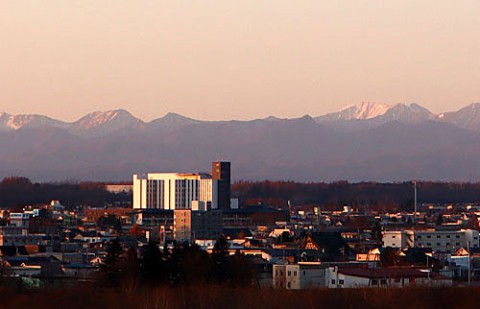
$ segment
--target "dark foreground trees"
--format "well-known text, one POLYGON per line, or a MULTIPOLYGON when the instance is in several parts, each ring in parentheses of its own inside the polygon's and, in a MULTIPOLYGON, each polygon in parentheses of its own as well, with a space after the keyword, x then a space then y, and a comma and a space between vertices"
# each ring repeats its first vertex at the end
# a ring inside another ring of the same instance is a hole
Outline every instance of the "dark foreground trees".
POLYGON ((198 246, 185 243, 177 243, 171 248, 160 248, 157 242, 150 242, 138 252, 133 249, 123 249, 117 241, 112 241, 107 248, 107 255, 101 269, 101 274, 98 282, 104 285, 116 287, 125 286, 134 286, 133 281, 141 285, 153 286, 164 285, 176 286, 181 285, 212 284, 242 285, 246 286, 253 285, 256 273, 255 267, 250 258, 238 252, 233 255, 229 255, 228 242, 221 236, 211 255, 198 246))

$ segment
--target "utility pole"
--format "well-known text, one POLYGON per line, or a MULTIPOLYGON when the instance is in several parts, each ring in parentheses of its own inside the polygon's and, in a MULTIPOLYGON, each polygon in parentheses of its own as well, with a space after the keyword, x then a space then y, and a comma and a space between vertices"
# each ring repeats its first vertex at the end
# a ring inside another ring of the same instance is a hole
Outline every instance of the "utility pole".
POLYGON ((467 260, 468 272, 467 276, 468 280, 468 285, 470 288, 471 284, 471 266, 470 249, 470 241, 467 241, 467 246, 468 256, 467 260))
POLYGON ((413 228, 415 231, 416 223, 417 205, 417 185, 415 180, 413 181, 414 193, 414 209, 413 224, 413 228))

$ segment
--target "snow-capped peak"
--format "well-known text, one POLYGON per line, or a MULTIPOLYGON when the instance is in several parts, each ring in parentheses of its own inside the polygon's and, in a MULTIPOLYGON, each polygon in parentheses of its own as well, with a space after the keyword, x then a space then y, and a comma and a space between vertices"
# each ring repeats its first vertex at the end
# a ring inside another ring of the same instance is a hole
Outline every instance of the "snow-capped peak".
POLYGON ((0 131, 8 131, 17 130, 24 127, 35 128, 45 126, 49 126, 62 128, 66 126, 66 122, 59 121, 45 116, 32 114, 27 114, 13 115, 3 112, 0 115, 0 131))
POLYGON ((314 118, 318 122, 324 122, 353 121, 362 120, 376 125, 392 121, 397 121, 405 123, 416 123, 429 120, 436 118, 431 112, 416 103, 406 104, 399 103, 394 105, 366 102, 362 102, 361 104, 351 105, 338 112, 314 118))
POLYGON ((363 102, 360 104, 352 105, 340 111, 339 115, 339 119, 350 120, 356 119, 358 120, 367 119, 371 119, 382 115, 386 113, 392 106, 390 105, 378 103, 370 102, 363 102))
POLYGON ((15 115, 17 116, 10 115, 8 119, 7 124, 10 128, 14 129, 18 129, 31 122, 35 117, 34 115, 15 115))
POLYGON ((111 110, 106 112, 96 111, 88 114, 77 121, 78 125, 84 129, 90 129, 109 122, 119 117, 119 113, 120 114, 126 113, 131 116, 128 112, 120 110, 111 110))
POLYGON ((135 117, 127 111, 122 109, 112 110, 103 112, 99 111, 90 113, 71 124, 70 131, 76 134, 79 134, 83 136, 101 136, 121 130, 129 128, 138 128, 144 125, 143 121, 135 117))

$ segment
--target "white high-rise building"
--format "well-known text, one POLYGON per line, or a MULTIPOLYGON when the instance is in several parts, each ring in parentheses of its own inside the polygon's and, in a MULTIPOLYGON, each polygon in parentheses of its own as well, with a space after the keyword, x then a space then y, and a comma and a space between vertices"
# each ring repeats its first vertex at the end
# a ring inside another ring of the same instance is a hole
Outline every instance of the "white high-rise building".
POLYGON ((208 174, 193 174, 171 173, 150 173, 145 175, 133 175, 133 207, 136 209, 145 209, 149 208, 160 209, 167 209, 171 210, 180 209, 205 210, 218 208, 218 181, 214 179, 208 174))

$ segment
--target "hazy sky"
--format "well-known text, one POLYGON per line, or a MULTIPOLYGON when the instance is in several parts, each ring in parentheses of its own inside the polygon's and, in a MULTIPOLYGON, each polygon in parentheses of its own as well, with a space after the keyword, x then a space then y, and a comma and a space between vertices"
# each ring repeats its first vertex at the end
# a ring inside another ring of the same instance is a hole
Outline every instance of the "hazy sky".
POLYGON ((383 103, 416 102, 435 112, 454 110, 474 102, 480 102, 480 0, 383 0, 317 0, 313 1, 251 0, 182 1, 110 0, 1 0, 0 8, 0 110, 12 113, 40 113, 64 120, 74 120, 91 111, 124 108, 146 121, 171 111, 201 119, 250 119, 273 115, 281 117, 296 117, 306 114, 314 116, 337 110, 350 104, 366 101, 383 103))

